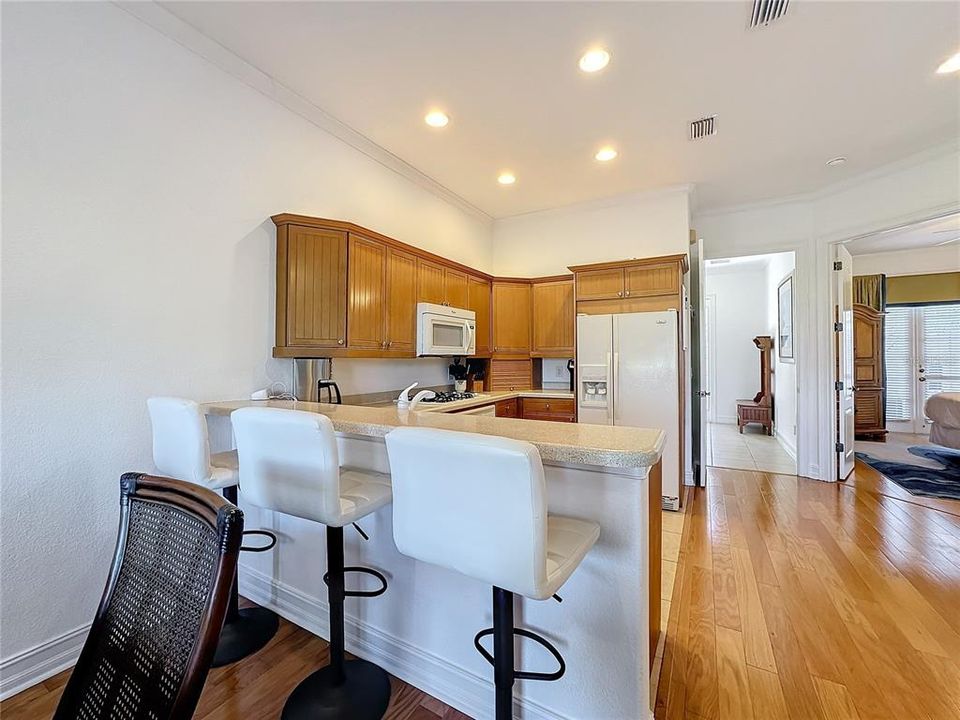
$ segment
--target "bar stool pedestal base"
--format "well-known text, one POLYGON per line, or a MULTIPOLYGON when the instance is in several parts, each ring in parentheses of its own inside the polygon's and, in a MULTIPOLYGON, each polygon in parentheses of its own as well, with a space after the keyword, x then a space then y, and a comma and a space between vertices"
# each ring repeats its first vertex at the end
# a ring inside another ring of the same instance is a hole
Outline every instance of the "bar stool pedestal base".
POLYGON ((266 645, 277 632, 279 624, 278 616, 272 611, 261 607, 242 608, 234 618, 228 617, 222 629, 212 665, 212 667, 219 667, 236 662, 258 651, 266 645))
POLYGON ((380 720, 384 715, 389 703, 391 687, 388 675, 382 668, 364 660, 357 659, 344 662, 345 679, 338 684, 336 674, 332 666, 327 666, 312 674, 298 685, 287 700, 281 715, 282 720, 380 720))

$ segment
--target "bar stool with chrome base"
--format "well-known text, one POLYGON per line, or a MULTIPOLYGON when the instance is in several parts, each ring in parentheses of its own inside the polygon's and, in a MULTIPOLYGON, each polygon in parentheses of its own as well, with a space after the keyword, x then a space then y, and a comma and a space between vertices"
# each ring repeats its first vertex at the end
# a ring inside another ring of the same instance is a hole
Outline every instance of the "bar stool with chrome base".
POLYGON ((401 554, 450 569, 493 585, 493 628, 478 632, 473 643, 494 669, 496 720, 512 720, 512 689, 515 679, 558 680, 565 672, 565 663, 556 648, 542 636, 514 626, 514 592, 538 601, 553 597, 599 538, 600 526, 591 521, 548 515, 543 467, 537 449, 529 443, 504 438, 425 428, 397 428, 386 436, 394 496, 393 513, 394 540, 401 554), (515 670, 514 634, 534 640, 548 650, 559 663, 557 671, 547 673, 515 670), (493 654, 487 653, 480 640, 488 635, 493 635, 493 654))
MULTIPOLYGON (((239 471, 236 451, 211 454, 206 420, 197 403, 187 399, 168 397, 153 397, 147 401, 153 432, 153 451, 154 463, 162 475, 193 483, 211 490, 221 491, 226 500, 234 505, 238 504, 239 471)), ((256 607, 239 609, 238 573, 234 573, 227 612, 212 665, 218 667, 236 662, 258 651, 265 646, 276 633, 279 625, 278 616, 268 608, 256 607)), ((244 536, 265 536, 269 541, 266 545, 255 547, 241 546, 241 551, 262 552, 272 549, 276 543, 276 535, 264 530, 246 530, 244 536)))
POLYGON ((372 472, 341 468, 336 437, 330 419, 317 413, 270 408, 241 408, 231 414, 239 454, 241 480, 245 494, 257 505, 326 525, 327 569, 324 580, 328 588, 330 640, 330 663, 303 680, 287 699, 282 714, 283 720, 380 720, 386 711, 390 696, 390 679, 383 669, 363 659, 346 660, 344 642, 344 598, 349 597, 373 597, 384 593, 388 583, 381 573, 368 568, 344 565, 343 528, 372 513, 390 502, 392 496, 389 476, 372 472), (382 587, 371 591, 345 590, 344 576, 346 572, 359 572, 378 578, 382 587))

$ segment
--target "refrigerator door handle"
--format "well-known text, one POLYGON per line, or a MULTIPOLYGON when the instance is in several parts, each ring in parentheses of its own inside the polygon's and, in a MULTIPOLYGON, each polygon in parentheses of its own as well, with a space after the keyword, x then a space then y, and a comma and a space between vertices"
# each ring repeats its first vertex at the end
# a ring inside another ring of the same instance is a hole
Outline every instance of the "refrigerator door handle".
POLYGON ((607 411, 607 417, 610 423, 613 424, 613 417, 614 409, 613 402, 612 383, 610 382, 611 376, 611 352, 606 352, 606 363, 607 391, 606 395, 607 411))
MULTIPOLYGON (((615 401, 619 391, 619 352, 613 352, 613 396, 615 401)), ((616 409, 614 406, 613 424, 616 424, 616 409)))

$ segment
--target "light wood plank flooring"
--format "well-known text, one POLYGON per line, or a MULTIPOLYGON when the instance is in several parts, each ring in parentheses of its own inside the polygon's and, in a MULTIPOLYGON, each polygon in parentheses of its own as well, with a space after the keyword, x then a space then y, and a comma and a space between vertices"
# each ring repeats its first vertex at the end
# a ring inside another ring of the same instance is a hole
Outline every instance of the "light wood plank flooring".
POLYGON ((828 484, 789 476, 710 468, 707 487, 690 491, 656 704, 657 720, 887 720, 894 718, 953 720, 960 717, 960 502, 916 498, 859 462, 854 476, 844 483, 828 484))
MULTIPOLYGON (((942 720, 960 718, 960 502, 915 498, 861 463, 847 483, 832 485, 793 477, 738 470, 708 469, 708 488, 690 491, 685 516, 665 516, 664 583, 675 574, 673 593, 663 598, 667 630, 656 707, 656 720, 888 720, 895 718, 942 720)), ((268 720, 278 717, 285 697, 302 678, 326 662, 326 642, 284 621, 276 638, 260 653, 234 666, 212 671, 196 716, 198 720, 268 720)), ((388 720, 463 720, 467 717, 413 687, 395 679, 388 720)), ((68 674, 63 673, 0 704, 2 720, 50 718, 68 674)))

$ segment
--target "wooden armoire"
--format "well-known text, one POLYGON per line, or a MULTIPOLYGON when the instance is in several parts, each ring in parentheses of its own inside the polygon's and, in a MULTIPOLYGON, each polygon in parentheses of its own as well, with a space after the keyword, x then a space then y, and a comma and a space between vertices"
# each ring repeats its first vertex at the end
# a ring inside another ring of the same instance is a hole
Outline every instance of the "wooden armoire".
POLYGON ((885 425, 885 404, 883 338, 883 328, 884 314, 867 305, 853 304, 854 345, 854 402, 855 438, 860 439, 884 441, 887 432, 885 425))

